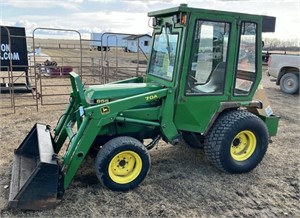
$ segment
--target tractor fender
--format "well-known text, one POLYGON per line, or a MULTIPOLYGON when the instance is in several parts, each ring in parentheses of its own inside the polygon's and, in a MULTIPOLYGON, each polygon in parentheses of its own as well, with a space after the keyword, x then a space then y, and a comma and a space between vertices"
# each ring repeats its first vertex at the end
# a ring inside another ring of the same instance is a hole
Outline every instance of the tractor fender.
POLYGON ((233 102, 221 102, 220 106, 218 110, 212 117, 207 128, 206 129, 203 134, 205 137, 219 116, 221 114, 225 111, 232 110, 236 110, 241 107, 253 108, 257 109, 261 109, 263 106, 262 102, 260 101, 255 101, 241 102, 237 102, 231 101, 233 102))

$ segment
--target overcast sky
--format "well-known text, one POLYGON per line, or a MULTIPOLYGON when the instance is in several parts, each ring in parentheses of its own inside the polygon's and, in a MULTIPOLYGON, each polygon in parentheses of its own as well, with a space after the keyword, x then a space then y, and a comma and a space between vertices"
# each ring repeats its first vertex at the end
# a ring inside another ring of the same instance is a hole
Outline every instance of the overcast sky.
POLYGON ((148 21, 147 12, 177 6, 181 3, 186 3, 191 7, 196 7, 208 9, 232 11, 273 16, 277 18, 275 34, 267 34, 272 37, 287 38, 300 38, 300 0, 164 0, 160 1, 154 0, 0 0, 0 24, 3 25, 26 27, 27 35, 32 36, 32 32, 36 27, 67 29, 74 29, 86 36, 91 32, 103 32, 107 31, 137 34, 138 33, 151 33, 152 29, 148 27, 148 21))

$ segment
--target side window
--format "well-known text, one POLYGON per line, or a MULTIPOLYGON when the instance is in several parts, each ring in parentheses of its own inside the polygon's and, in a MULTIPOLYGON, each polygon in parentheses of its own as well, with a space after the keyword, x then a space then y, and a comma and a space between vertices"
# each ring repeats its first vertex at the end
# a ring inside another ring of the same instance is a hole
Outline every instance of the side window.
POLYGON ((235 89, 234 94, 237 95, 248 95, 251 89, 256 77, 256 24, 249 22, 242 22, 240 34, 240 37, 238 61, 236 73, 235 89))
POLYGON ((230 27, 229 23, 198 20, 195 27, 195 32, 192 46, 192 50, 190 68, 188 74, 186 88, 185 93, 188 95, 196 95, 219 94, 223 94, 224 90, 226 65, 227 56, 228 42, 230 27))

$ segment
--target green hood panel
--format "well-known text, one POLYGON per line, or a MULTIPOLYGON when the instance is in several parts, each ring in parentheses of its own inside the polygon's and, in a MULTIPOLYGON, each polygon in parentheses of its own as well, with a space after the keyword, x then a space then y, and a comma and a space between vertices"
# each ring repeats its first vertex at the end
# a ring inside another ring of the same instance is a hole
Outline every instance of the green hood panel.
POLYGON ((88 102, 92 103, 96 103, 97 100, 109 100, 109 101, 123 98, 136 95, 153 91, 158 90, 162 88, 160 85, 151 83, 125 83, 123 84, 111 84, 97 85, 88 87, 85 91, 85 95, 88 102))

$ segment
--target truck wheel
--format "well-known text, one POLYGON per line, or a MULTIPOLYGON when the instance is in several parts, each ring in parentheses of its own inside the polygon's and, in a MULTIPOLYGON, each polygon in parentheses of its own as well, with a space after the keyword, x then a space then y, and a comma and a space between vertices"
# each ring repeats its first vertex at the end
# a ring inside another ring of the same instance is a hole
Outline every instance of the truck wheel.
POLYGON ((184 132, 186 131, 182 132, 182 137, 185 143, 189 146, 193 148, 201 148, 201 150, 204 146, 204 143, 202 137, 201 139, 201 135, 193 132, 184 132))
POLYGON ((245 173, 250 171, 256 167, 262 160, 267 150, 268 144, 268 131, 263 121, 252 113, 245 111, 230 111, 220 115, 205 139, 205 144, 204 146, 205 152, 208 158, 215 166, 223 171, 231 173, 245 173))
POLYGON ((280 89, 285 93, 289 94, 293 94, 297 92, 298 92, 299 88, 299 77, 294 73, 287 73, 283 75, 280 80, 280 89))
POLYGON ((126 191, 134 188, 138 186, 144 179, 148 173, 150 168, 151 161, 147 150, 141 142, 134 138, 125 136, 112 139, 105 144, 100 150, 97 155, 95 162, 96 174, 99 180, 103 185, 112 190, 117 191, 126 191))

